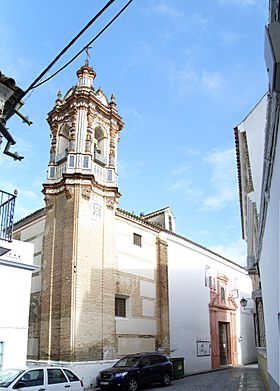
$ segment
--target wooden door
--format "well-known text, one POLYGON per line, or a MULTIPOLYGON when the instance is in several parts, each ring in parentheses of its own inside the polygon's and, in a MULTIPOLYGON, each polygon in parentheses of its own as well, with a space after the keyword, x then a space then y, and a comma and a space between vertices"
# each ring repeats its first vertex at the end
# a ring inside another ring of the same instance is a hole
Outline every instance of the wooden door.
POLYGON ((230 355, 229 354, 229 343, 228 339, 229 333, 229 323, 223 322, 219 322, 219 342, 220 362, 220 366, 226 365, 230 364, 229 359, 230 355))

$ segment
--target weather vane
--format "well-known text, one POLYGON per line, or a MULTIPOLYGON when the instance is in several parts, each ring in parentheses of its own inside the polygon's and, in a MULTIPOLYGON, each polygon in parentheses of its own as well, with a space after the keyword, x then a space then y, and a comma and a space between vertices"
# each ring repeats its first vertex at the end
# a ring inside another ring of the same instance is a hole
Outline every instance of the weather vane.
POLYGON ((89 50, 93 48, 90 46, 89 46, 85 48, 85 51, 87 56, 87 60, 89 63, 90 58, 90 54, 89 50))

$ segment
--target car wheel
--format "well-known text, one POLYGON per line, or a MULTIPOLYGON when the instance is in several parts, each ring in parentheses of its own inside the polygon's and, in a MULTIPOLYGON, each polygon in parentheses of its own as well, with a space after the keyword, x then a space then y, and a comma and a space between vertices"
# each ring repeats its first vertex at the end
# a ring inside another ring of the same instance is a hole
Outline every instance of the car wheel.
POLYGON ((127 391, 137 391, 138 389, 138 384, 137 380, 133 377, 129 379, 128 378, 127 385, 127 391))
POLYGON ((161 383, 164 386, 169 386, 171 382, 171 377, 169 373, 167 372, 166 371, 163 375, 161 383))

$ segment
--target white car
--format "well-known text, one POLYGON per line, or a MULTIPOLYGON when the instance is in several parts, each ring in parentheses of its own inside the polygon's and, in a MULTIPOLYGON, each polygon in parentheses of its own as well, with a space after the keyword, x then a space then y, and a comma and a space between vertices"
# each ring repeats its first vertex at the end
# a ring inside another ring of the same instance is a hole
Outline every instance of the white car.
POLYGON ((84 389, 82 380, 70 369, 63 367, 33 367, 35 368, 21 369, 7 369, 0 372, 0 391, 10 391, 15 390, 34 391, 80 391, 84 389))

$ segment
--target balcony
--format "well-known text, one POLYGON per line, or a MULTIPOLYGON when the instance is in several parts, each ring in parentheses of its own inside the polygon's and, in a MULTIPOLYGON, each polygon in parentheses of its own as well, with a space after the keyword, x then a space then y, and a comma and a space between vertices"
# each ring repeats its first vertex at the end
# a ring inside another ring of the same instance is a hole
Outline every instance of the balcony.
MULTIPOLYGON (((0 240, 11 242, 12 240, 13 229, 14 217, 14 209, 15 205, 16 193, 16 191, 14 195, 0 190, 0 240)), ((0 245, 0 255, 1 253, 1 243, 0 245)))

